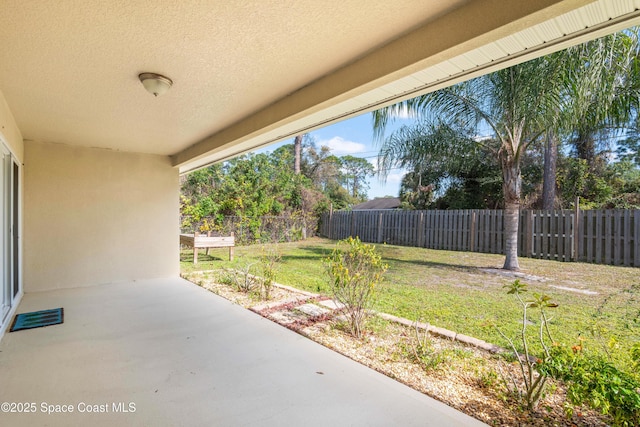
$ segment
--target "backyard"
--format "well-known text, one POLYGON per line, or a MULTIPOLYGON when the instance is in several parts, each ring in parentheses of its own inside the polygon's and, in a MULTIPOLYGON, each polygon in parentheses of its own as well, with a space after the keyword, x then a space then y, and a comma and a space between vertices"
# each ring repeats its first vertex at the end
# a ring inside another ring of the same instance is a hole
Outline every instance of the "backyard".
MULTIPOLYGON (((517 301, 502 288, 517 278, 500 269, 504 257, 499 255, 445 251, 386 245, 376 245, 383 259, 390 266, 378 291, 374 309, 413 320, 417 319, 502 346, 506 344, 492 325, 496 324, 513 335, 520 326, 517 301)), ((640 270, 636 268, 618 267, 580 263, 562 263, 553 261, 521 258, 522 282, 529 284, 529 291, 549 295, 559 306, 552 314, 551 324, 560 326, 552 330, 558 341, 573 342, 580 336, 592 350, 600 350, 603 342, 608 344, 613 337, 619 350, 628 350, 640 334, 640 299, 640 270)), ((318 238, 277 245, 281 256, 276 278, 277 282, 304 290, 330 295, 330 288, 322 258, 327 256, 335 245, 334 241, 318 238)), ((210 249, 210 256, 200 255, 198 264, 194 266, 191 261, 192 252, 188 250, 181 253, 181 267, 183 272, 229 268, 243 268, 248 264, 259 260, 261 249, 257 246, 237 247, 234 262, 229 262, 227 249, 210 249)), ((625 351, 613 352, 621 363, 628 363, 625 351)))
MULTIPOLYGON (((628 418, 617 418, 608 402, 630 392, 633 403, 639 399, 637 389, 628 390, 618 371, 597 377, 598 389, 594 394, 592 386, 582 388, 603 415, 582 405, 568 405, 566 397, 574 392, 562 381, 550 380, 534 409, 527 408, 518 389, 508 384, 520 375, 517 363, 509 351, 496 354, 418 330, 412 322, 420 322, 479 339, 506 349, 510 344, 500 333, 513 340, 519 352, 524 350, 518 335, 523 328, 522 307, 507 288, 517 280, 529 286, 520 296, 527 301, 537 295, 546 295, 559 306, 548 308, 548 323, 554 346, 561 345, 576 353, 595 356, 628 373, 635 372, 634 346, 640 332, 639 269, 521 258, 521 272, 509 272, 500 269, 503 257, 499 255, 444 251, 388 245, 376 246, 388 268, 382 284, 376 288, 373 310, 407 319, 404 325, 378 317, 371 318, 361 339, 349 335, 343 319, 321 307, 332 295, 325 259, 337 245, 335 241, 319 238, 299 242, 237 247, 234 262, 228 261, 228 249, 211 249, 208 256, 201 252, 195 266, 191 249, 181 251, 181 270, 185 278, 362 363, 492 425, 632 425, 638 419, 637 404, 625 402, 618 414, 628 418), (275 287, 267 300, 255 292, 241 292, 238 278, 263 274, 266 259, 278 253, 275 281, 292 289, 275 287)), ((537 338, 541 318, 529 314, 527 318, 529 354, 534 358, 543 357, 543 349, 537 338)))

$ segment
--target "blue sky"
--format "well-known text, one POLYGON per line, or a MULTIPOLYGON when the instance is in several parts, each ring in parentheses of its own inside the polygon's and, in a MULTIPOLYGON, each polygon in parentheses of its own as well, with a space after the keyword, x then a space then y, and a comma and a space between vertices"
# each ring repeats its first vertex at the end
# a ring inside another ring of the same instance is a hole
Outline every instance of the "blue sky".
MULTIPOLYGON (((332 150, 333 154, 338 156, 349 155, 365 158, 376 166, 379 147, 374 144, 373 139, 372 121, 371 114, 367 113, 314 131, 310 133, 320 146, 327 146, 332 150)), ((404 171, 400 170, 392 170, 388 175, 385 182, 381 181, 377 175, 369 179, 370 187, 368 193, 369 198, 389 196, 398 196, 400 184, 404 171)), ((257 151, 262 152, 271 151, 282 145, 293 143, 293 138, 257 151)), ((391 130, 408 121, 398 119, 394 124, 387 127, 391 130)))

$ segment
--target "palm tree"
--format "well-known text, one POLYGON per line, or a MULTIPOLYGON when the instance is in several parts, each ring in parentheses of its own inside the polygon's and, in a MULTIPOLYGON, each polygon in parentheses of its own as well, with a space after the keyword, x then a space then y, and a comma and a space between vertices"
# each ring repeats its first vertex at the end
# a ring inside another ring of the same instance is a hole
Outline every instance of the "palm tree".
POLYGON ((572 144, 578 158, 586 160, 592 170, 600 167, 597 150, 599 141, 610 141, 616 133, 621 134, 628 125, 638 105, 638 93, 640 86, 638 47, 638 26, 574 47, 568 51, 569 61, 575 64, 571 77, 584 84, 571 86, 575 115, 579 119, 572 123, 572 144))
POLYGON ((553 138, 554 132, 584 123, 589 113, 602 123, 614 113, 623 120, 629 117, 630 107, 638 100, 636 86, 620 81, 619 70, 637 62, 637 38, 635 29, 609 36, 615 42, 593 42, 507 68, 373 112, 375 136, 384 142, 380 153, 387 165, 397 164, 400 159, 420 154, 421 150, 407 145, 403 154, 385 149, 394 138, 384 140, 384 131, 389 121, 395 116, 408 111, 418 116, 439 120, 454 128, 475 129, 476 135, 489 132, 492 137, 476 141, 494 155, 501 167, 505 213, 504 223, 506 260, 503 269, 519 270, 517 254, 518 220, 521 197, 521 161, 527 149, 542 139, 543 135, 553 138), (635 95, 624 98, 620 96, 622 87, 635 95))
POLYGON ((478 143, 491 152, 497 159, 502 171, 505 212, 505 269, 519 270, 517 252, 518 220, 521 196, 521 160, 527 148, 543 134, 554 113, 563 100, 559 80, 553 76, 560 72, 560 63, 540 58, 467 81, 452 87, 433 92, 374 112, 374 132, 378 139, 382 139, 386 125, 393 116, 405 109, 424 117, 435 117, 453 127, 472 128, 479 132, 483 129, 492 133, 492 138, 478 139, 478 143))
POLYGON ((627 131, 637 110, 640 85, 640 63, 638 57, 638 27, 633 27, 623 31, 575 46, 557 54, 566 64, 563 68, 567 96, 572 100, 570 111, 559 111, 555 126, 548 127, 544 149, 543 198, 543 209, 552 209, 555 205, 556 174, 555 174, 558 149, 562 137, 567 139, 577 157, 586 161, 593 173, 601 173, 605 160, 596 150, 614 140, 616 135, 622 135, 627 131))

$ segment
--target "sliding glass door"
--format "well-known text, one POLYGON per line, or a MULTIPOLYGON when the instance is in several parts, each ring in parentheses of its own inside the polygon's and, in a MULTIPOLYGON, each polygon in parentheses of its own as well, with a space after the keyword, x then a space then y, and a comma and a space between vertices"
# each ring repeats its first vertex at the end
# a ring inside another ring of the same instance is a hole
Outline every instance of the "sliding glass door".
POLYGON ((0 264, 1 268, 0 289, 0 325, 4 325, 8 321, 7 317, 20 290, 19 269, 19 242, 18 238, 19 200, 19 167, 7 148, 0 141, 0 191, 1 195, 0 202, 0 264))

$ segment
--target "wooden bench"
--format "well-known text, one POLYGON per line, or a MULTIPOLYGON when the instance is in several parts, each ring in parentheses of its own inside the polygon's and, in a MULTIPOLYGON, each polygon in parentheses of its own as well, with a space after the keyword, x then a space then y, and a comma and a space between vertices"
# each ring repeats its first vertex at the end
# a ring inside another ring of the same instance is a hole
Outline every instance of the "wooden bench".
POLYGON ((233 261, 235 241, 234 232, 229 236, 211 236, 209 232, 208 235, 200 235, 196 233, 194 234, 180 234, 180 244, 188 247, 192 247, 194 251, 193 258, 193 263, 197 265, 198 257, 198 249, 202 248, 206 248, 206 253, 208 256, 209 248, 216 248, 229 247, 229 260, 233 261))

